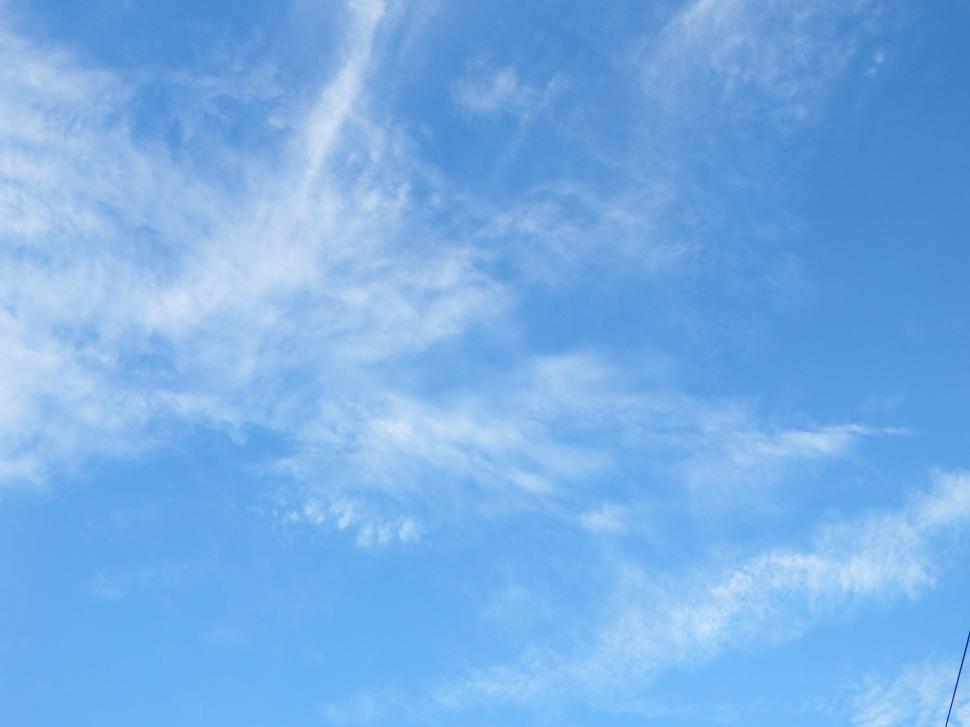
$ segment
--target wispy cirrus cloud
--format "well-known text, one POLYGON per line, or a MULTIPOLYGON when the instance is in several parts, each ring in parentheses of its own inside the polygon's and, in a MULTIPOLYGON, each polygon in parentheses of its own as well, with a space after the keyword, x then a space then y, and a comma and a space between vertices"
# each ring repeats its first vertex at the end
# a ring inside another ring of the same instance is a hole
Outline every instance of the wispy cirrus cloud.
MULTIPOLYGON (((619 464, 647 454, 665 476, 701 489, 737 489, 782 478, 794 463, 835 461, 878 432, 859 425, 769 426, 752 409, 663 387, 645 386, 623 375, 604 357, 585 353, 538 356, 511 346, 502 373, 439 392, 429 383, 449 360, 415 363, 415 357, 490 321, 515 331, 515 292, 494 268, 515 259, 541 279, 559 258, 573 271, 620 251, 640 257, 639 270, 666 272, 699 252, 693 244, 667 240, 637 206, 638 192, 617 201, 581 183, 554 182, 510 211, 451 192, 424 164, 406 130, 372 103, 387 32, 398 12, 375 1, 348 5, 335 63, 323 85, 303 105, 265 91, 265 78, 230 72, 215 85, 203 78, 196 108, 186 76, 174 73, 195 138, 208 133, 212 94, 249 99, 260 122, 279 135, 243 154, 215 136, 226 152, 205 170, 136 123, 139 74, 115 74, 7 31, 0 39, 4 67, 29 69, 0 75, 6 112, 0 125, 0 151, 5 160, 0 199, 3 208, 0 333, 4 338, 0 386, 0 470, 8 481, 44 482, 50 473, 93 457, 136 453, 196 424, 244 433, 250 427, 266 428, 293 446, 271 471, 303 483, 310 499, 287 507, 285 518, 359 532, 361 542, 407 541, 422 529, 414 511, 435 510, 436 493, 481 511, 539 510, 599 532, 619 529, 621 510, 602 510, 616 493, 603 491, 619 464), (461 223, 440 225, 443 213, 461 223)), ((527 85, 514 69, 487 66, 452 89, 478 110, 529 117, 559 85, 527 85)))
MULTIPOLYGON (((173 470, 152 466, 140 499, 171 504, 152 539, 135 523, 128 538, 56 531, 76 509, 29 507, 46 551, 23 562, 46 564, 82 537, 89 564, 75 581, 98 609, 140 608, 182 573, 123 565, 137 553, 202 552, 233 572, 206 593, 192 587, 165 608, 205 646, 237 646, 238 675, 284 649, 296 676, 330 671, 320 717, 344 724, 459 721, 469 711, 585 715, 648 710, 662 680, 741 653, 759 652, 875 606, 917 601, 952 574, 970 522, 970 474, 944 471, 894 509, 871 509, 863 500, 894 498, 899 481, 859 482, 858 472, 909 462, 910 451, 872 463, 873 440, 907 433, 862 419, 892 414, 892 402, 853 414, 856 396, 803 375, 822 356, 835 371, 845 351, 812 348, 811 362, 787 354, 810 342, 787 331, 760 351, 729 346, 758 336, 746 317, 779 325, 768 301, 800 300, 819 273, 821 295, 866 266, 833 246, 802 264, 793 245, 815 243, 783 200, 786 174, 829 129, 822 122, 848 80, 867 85, 892 56, 879 39, 889 6, 878 2, 705 0, 546 15, 548 8, 469 11, 467 7, 355 0, 325 8, 326 20, 302 23, 319 8, 302 2, 287 22, 307 24, 307 62, 297 71, 248 48, 216 52, 198 68, 109 68, 6 26, 0 34, 0 484, 69 487, 71 470, 185 447, 200 429, 222 432, 237 445, 225 462, 187 445, 219 483, 219 495, 153 484, 173 470), (364 549, 406 547, 404 555, 381 559, 339 547, 331 533, 364 549), (236 486, 240 467, 260 486, 236 486), (427 600, 444 602, 447 612, 422 609, 427 600)), ((860 727, 916 723, 941 700, 932 663, 859 686, 851 716, 860 727)), ((102 513, 123 491, 110 485, 76 513, 102 513)), ((118 645, 136 649, 145 621, 118 645)), ((808 331, 816 321, 801 317, 779 323, 808 331)), ((823 342, 855 333, 848 324, 823 342)))
POLYGON ((698 417, 698 431, 690 438, 689 451, 681 467, 683 478, 693 498, 706 506, 725 507, 732 501, 750 508, 753 496, 764 496, 765 488, 782 481, 795 470, 804 470, 855 455, 863 441, 872 437, 901 436, 907 432, 900 428, 876 428, 856 423, 800 427, 766 426, 741 406, 727 406, 700 413, 698 417))
POLYGON ((50 469, 94 454, 136 449, 153 438, 144 427, 149 420, 195 418, 222 426, 281 426, 299 397, 319 398, 321 383, 307 380, 347 370, 351 363, 366 366, 423 348, 503 308, 501 287, 477 269, 473 252, 422 227, 415 213, 413 169, 405 136, 368 116, 366 80, 383 13, 380 2, 352 6, 343 62, 306 113, 291 120, 282 158, 262 152, 228 158, 220 173, 203 173, 136 129, 131 107, 138 80, 86 67, 67 53, 39 46, 8 31, 0 38, 4 108, 0 147, 5 163, 0 195, 3 217, 2 329, 3 333, 4 471, 8 479, 40 481, 50 469), (278 382, 301 378, 310 388, 281 401, 278 382), (415 233, 424 238, 419 249, 408 241, 415 233))
MULTIPOLYGON (((955 677, 957 664, 950 660, 931 659, 921 663, 908 666, 893 676, 872 675, 861 684, 851 702, 851 723, 856 727, 927 727, 938 724, 946 716, 952 694, 951 683, 955 677)), ((966 695, 957 695, 949 723, 955 727, 970 724, 970 705, 966 695)))
POLYGON ((806 3, 799 0, 787 0, 767 6, 747 0, 695 0, 678 11, 659 36, 659 43, 644 45, 642 52, 648 93, 675 109, 696 108, 701 98, 715 106, 727 108, 737 117, 768 114, 777 123, 784 125, 813 120, 836 84, 855 64, 863 74, 871 59, 885 54, 870 43, 882 26, 889 9, 868 0, 806 3))
POLYGON ((521 114, 528 111, 535 101, 536 92, 533 88, 520 82, 517 70, 511 66, 507 66, 486 74, 485 69, 481 69, 481 77, 476 79, 464 78, 452 84, 452 94, 456 104, 460 107, 471 112, 488 114, 501 113, 521 114))
MULTIPOLYGON (((698 512, 722 513, 728 502, 747 504, 809 462, 820 468, 855 454, 867 438, 895 433, 856 424, 794 428, 769 427, 755 409, 735 401, 698 398, 679 391, 640 385, 601 356, 586 352, 526 359, 509 371, 485 373, 488 383, 472 380, 441 392, 377 392, 328 402, 293 435, 293 450, 274 464, 274 471, 305 484, 312 498, 342 510, 345 496, 364 498, 385 521, 393 523, 402 511, 411 517, 441 520, 456 506, 458 521, 470 512, 495 515, 514 511, 540 513, 595 533, 623 532, 633 520, 630 497, 639 488, 626 472, 638 468, 659 483, 692 499, 698 512)), ((285 518, 341 529, 338 518, 303 519, 299 503, 284 505, 285 518)))
POLYGON ((455 104, 464 111, 482 115, 508 115, 530 120, 553 100, 556 95, 563 90, 566 83, 564 76, 555 76, 539 88, 521 80, 516 66, 495 67, 483 61, 471 64, 463 76, 451 84, 451 93, 455 104))
MULTIPOLYGON (((878 512, 821 526, 804 546, 773 548, 726 565, 715 566, 663 581, 648 575, 633 562, 617 567, 615 591, 591 628, 591 637, 571 654, 533 648, 515 662, 482 669, 441 688, 432 699, 439 707, 461 709, 480 704, 517 703, 527 705, 561 703, 581 694, 586 701, 620 704, 659 674, 684 665, 712 659, 730 649, 743 648, 754 641, 778 641, 793 638, 827 615, 887 600, 915 599, 934 586, 949 567, 945 553, 952 542, 961 543, 970 518, 970 475, 964 472, 936 473, 933 484, 895 511, 878 512)), ((879 722, 879 689, 860 698, 860 725, 891 725, 903 722, 879 722)))

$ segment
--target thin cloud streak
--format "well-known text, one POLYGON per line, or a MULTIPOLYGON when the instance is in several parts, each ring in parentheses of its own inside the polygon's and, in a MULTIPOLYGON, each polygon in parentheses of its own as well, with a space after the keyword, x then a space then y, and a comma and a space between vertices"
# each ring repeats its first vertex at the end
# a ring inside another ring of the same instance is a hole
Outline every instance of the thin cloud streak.
POLYGON ((609 606, 594 626, 588 644, 569 654, 533 649, 514 662, 481 670, 439 689, 431 700, 443 709, 464 709, 475 705, 511 703, 538 706, 579 698, 605 704, 642 691, 642 685, 662 673, 692 663, 708 661, 727 651, 756 642, 775 642, 797 637, 828 615, 884 601, 917 599, 936 584, 947 569, 949 542, 960 540, 970 520, 970 473, 942 472, 935 474, 933 484, 896 511, 880 512, 819 527, 805 548, 776 548, 748 557, 731 566, 702 571, 667 582, 657 582, 634 563, 623 564, 616 571, 616 587, 609 606))
MULTIPOLYGON (((861 684, 851 701, 851 723, 856 727, 930 727, 940 724, 947 712, 952 694, 951 684, 956 674, 956 665, 951 661, 935 659, 908 666, 893 676, 872 675, 861 684)), ((963 727, 970 723, 970 702, 964 692, 958 695, 954 703, 950 724, 954 727, 963 727)))

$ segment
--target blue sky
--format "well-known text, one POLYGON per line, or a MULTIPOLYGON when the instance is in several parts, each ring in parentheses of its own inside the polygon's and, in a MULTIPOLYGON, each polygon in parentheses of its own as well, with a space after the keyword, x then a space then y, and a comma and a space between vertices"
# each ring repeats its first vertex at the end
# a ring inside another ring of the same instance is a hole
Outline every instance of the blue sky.
MULTIPOLYGON (((14 727, 45 725, 783 725, 942 725, 969 619, 970 248, 969 6, 964 2, 679 0, 648 2, 189 2, 0 0, 0 723, 14 727)), ((970 725, 970 695, 959 695, 952 725, 970 725)))

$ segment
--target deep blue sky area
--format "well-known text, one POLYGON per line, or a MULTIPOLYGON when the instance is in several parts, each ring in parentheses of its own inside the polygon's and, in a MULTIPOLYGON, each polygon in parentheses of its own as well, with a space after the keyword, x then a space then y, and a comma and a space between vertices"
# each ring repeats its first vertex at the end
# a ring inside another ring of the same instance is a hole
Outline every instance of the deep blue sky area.
MULTIPOLYGON (((682 0, 655 2, 189 2, 0 0, 0 725, 15 727, 362 725, 821 725, 916 727, 942 724, 969 629, 970 433, 970 93, 970 7, 961 2, 682 0)), ((970 697, 959 691, 950 725, 970 726, 970 697)))

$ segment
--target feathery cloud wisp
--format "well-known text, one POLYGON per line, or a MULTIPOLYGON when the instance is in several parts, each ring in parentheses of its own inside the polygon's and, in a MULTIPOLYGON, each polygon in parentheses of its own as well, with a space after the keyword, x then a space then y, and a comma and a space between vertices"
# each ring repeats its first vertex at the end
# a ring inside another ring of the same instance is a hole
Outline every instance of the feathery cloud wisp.
POLYGON ((948 541, 959 537, 970 520, 970 473, 936 473, 933 485, 896 511, 876 513, 820 527, 806 547, 770 549, 726 567, 714 567, 673 582, 654 583, 635 563, 618 567, 616 591, 593 628, 589 643, 568 654, 532 649, 515 662, 483 669, 442 688, 433 698, 439 705, 454 709, 482 703, 550 704, 583 694, 585 699, 601 701, 638 691, 646 681, 665 671, 693 662, 710 660, 727 649, 756 641, 775 641, 794 637, 828 614, 878 601, 915 598, 936 584, 947 565, 942 556, 948 541))

